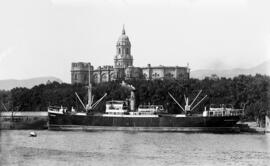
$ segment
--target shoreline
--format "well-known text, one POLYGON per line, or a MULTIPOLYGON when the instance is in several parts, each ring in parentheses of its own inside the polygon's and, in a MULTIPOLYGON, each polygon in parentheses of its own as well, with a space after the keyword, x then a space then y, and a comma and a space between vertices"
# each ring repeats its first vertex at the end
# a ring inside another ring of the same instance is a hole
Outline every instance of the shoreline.
POLYGON ((11 112, 0 112, 0 130, 21 130, 25 129, 46 130, 69 131, 124 131, 147 132, 195 132, 223 133, 255 133, 262 134, 266 133, 270 133, 266 128, 257 127, 255 122, 240 122, 234 127, 228 127, 230 128, 222 127, 164 127, 128 127, 106 126, 92 126, 70 125, 48 126, 48 112, 44 111, 36 112, 29 111, 25 112, 13 112, 13 117, 11 112))

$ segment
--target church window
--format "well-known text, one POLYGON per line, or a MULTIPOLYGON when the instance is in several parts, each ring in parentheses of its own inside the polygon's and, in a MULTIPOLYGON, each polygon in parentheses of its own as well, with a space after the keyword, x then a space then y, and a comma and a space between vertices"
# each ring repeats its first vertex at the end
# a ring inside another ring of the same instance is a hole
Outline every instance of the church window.
POLYGON ((121 54, 121 50, 122 49, 118 48, 118 54, 121 54))
POLYGON ((110 79, 113 79, 114 78, 114 74, 112 72, 110 75, 110 79))
POLYGON ((151 75, 154 77, 159 77, 159 74, 155 73, 151 75))
POLYGON ((147 74, 145 73, 143 74, 144 78, 148 78, 147 74))
POLYGON ((104 82, 107 82, 107 75, 106 74, 102 74, 101 78, 103 79, 100 81, 104 82))
POLYGON ((126 48, 126 54, 129 54, 129 50, 130 49, 126 48))
POLYGON ((77 80, 77 74, 74 75, 74 80, 77 80))
POLYGON ((98 75, 96 74, 92 77, 94 78, 94 82, 96 83, 100 82, 98 80, 98 75))
POLYGON ((183 78, 184 76, 181 72, 178 76, 179 78, 183 78))
POLYGON ((166 77, 171 78, 173 77, 173 74, 169 73, 168 74, 167 72, 166 77))

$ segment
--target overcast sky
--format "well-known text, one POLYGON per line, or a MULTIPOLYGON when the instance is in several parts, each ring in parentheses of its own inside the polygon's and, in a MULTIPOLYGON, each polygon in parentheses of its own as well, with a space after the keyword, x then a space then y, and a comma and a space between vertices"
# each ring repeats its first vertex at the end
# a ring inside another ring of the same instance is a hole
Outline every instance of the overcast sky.
POLYGON ((21 79, 44 76, 56 76, 66 82, 70 82, 70 76, 71 62, 90 62, 96 67, 102 65, 113 65, 113 58, 116 52, 115 48, 117 40, 121 33, 123 24, 125 24, 126 33, 129 37, 132 45, 131 52, 134 58, 134 66, 146 66, 149 62, 153 66, 158 65, 185 66, 189 63, 191 70, 204 69, 250 68, 268 60, 270 56, 270 0, 263 0, 174 0, 163 1, 129 0, 4 0, 0 0, 0 79, 21 79))

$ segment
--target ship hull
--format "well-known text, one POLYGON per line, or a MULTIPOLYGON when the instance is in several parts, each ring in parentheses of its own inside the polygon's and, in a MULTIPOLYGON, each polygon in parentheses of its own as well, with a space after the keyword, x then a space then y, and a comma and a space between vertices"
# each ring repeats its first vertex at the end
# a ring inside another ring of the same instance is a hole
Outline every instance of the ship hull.
POLYGON ((148 116, 114 116, 94 115, 75 115, 63 114, 49 113, 49 129, 54 130, 75 130, 98 131, 123 130, 132 131, 168 131, 183 132, 187 131, 196 132, 202 131, 211 132, 234 132, 239 130, 235 125, 239 120, 239 116, 229 116, 211 117, 195 116, 179 117, 175 115, 170 115, 148 116))

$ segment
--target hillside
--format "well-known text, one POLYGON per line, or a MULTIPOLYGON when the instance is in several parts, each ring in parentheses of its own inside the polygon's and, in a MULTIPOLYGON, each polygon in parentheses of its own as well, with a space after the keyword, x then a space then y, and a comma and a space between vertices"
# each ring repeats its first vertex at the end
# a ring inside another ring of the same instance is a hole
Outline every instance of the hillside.
POLYGON ((193 78, 203 79, 204 78, 207 76, 212 76, 210 75, 215 74, 220 77, 225 77, 227 78, 232 77, 230 78, 237 76, 241 74, 246 75, 254 75, 259 74, 266 75, 270 75, 270 60, 268 61, 266 61, 254 67, 246 69, 237 68, 233 69, 225 70, 211 70, 207 69, 197 70, 192 71, 191 69, 190 77, 193 78))
POLYGON ((31 88, 36 85, 42 84, 46 84, 48 80, 52 82, 55 81, 61 83, 63 82, 58 78, 54 77, 38 77, 36 78, 35 78, 19 80, 14 79, 0 80, 0 90, 9 90, 16 87, 22 87, 31 88))

